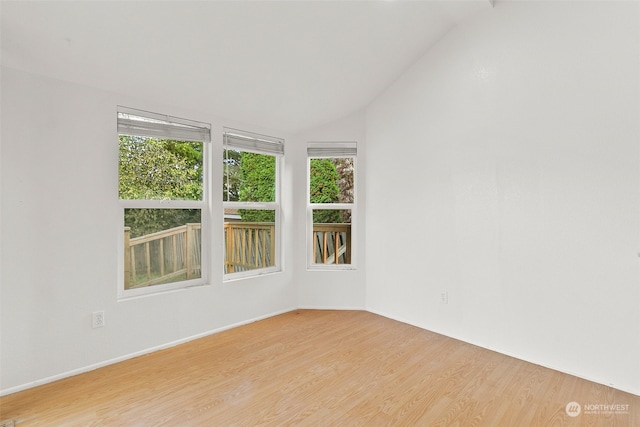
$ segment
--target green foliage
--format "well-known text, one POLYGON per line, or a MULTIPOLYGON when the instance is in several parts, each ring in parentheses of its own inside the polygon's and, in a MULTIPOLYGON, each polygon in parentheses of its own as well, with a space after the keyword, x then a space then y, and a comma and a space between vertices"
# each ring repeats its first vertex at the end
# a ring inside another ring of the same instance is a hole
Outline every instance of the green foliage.
POLYGON ((241 221, 246 222, 256 222, 275 223, 275 211, 271 210, 253 210, 241 209, 238 211, 241 217, 241 221))
POLYGON ((269 155, 246 152, 241 152, 240 177, 242 184, 239 190, 239 200, 247 202, 271 202, 275 201, 275 167, 276 157, 269 155))
MULTIPOLYGON (((332 159, 310 159, 310 203, 338 203, 340 189, 338 185, 339 177, 336 167, 332 159)), ((314 223, 342 223, 341 216, 339 210, 315 210, 313 214, 313 219, 314 223)))
MULTIPOLYGON (((199 142, 178 141, 136 136, 128 136, 120 135, 119 140, 119 197, 126 200, 145 199, 202 200, 203 192, 203 144, 199 142)), ((197 223, 201 222, 199 209, 125 209, 125 226, 131 227, 131 237, 136 237, 190 223, 197 223)))
MULTIPOLYGON (((239 171, 241 185, 239 186, 238 195, 239 201, 250 202, 271 202, 275 201, 276 173, 275 174, 276 160, 275 156, 248 152, 241 152, 239 171)), ((243 209, 238 211, 243 221, 250 222, 275 222, 275 212, 271 210, 249 210, 243 209)))
POLYGON ((165 144, 166 149, 185 162, 189 171, 191 171, 189 178, 193 179, 199 186, 199 199, 202 195, 203 169, 203 143, 199 142, 180 141, 170 140, 162 140, 165 144))
POLYGON ((203 172, 202 155, 202 143, 198 142, 175 141, 141 137, 120 135, 119 140, 119 195, 121 199, 161 199, 202 200, 202 176, 203 172))
POLYGON ((337 184, 339 177, 332 159, 310 159, 310 199, 311 203, 337 203, 339 200, 338 196, 339 192, 339 188, 337 184))

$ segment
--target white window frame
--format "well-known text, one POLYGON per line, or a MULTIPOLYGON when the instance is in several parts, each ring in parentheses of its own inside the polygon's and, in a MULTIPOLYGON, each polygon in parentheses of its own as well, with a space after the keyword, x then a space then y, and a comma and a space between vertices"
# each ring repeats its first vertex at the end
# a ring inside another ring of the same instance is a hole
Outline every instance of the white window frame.
MULTIPOLYGON (((247 152, 270 155, 275 157, 275 202, 250 202, 228 201, 224 200, 227 195, 223 194, 222 212, 227 209, 270 210, 275 212, 274 250, 273 257, 274 265, 269 267, 254 269, 240 272, 226 273, 223 265, 223 278, 225 282, 275 273, 282 271, 282 254, 281 199, 281 179, 284 160, 284 139, 226 127, 223 130, 223 154, 229 148, 247 152)), ((226 252, 226 243, 224 237, 222 242, 223 256, 226 252)), ((224 214, 223 216, 223 228, 224 226, 224 214)))
POLYGON ((208 284, 211 266, 210 261, 210 188, 211 124, 126 107, 117 106, 118 135, 144 136, 187 141, 201 141, 203 145, 203 189, 202 200, 198 201, 190 200, 128 200, 118 198, 121 217, 121 224, 119 228, 118 251, 119 266, 118 271, 118 298, 123 299, 167 292, 208 284), (124 253, 124 211, 131 208, 168 209, 200 209, 201 215, 201 277, 197 278, 164 284, 151 285, 143 288, 125 289, 124 253))
POLYGON ((357 142, 308 142, 307 147, 306 178, 306 225, 307 269, 320 271, 343 270, 353 270, 357 269, 357 248, 355 243, 357 240, 357 202, 358 198, 357 191, 357 142), (313 233, 313 210, 351 210, 351 264, 321 264, 315 263, 313 252, 315 243, 313 233), (353 178, 353 203, 311 203, 310 198, 310 184, 311 180, 310 171, 311 159, 323 159, 324 158, 353 158, 354 175, 353 178))

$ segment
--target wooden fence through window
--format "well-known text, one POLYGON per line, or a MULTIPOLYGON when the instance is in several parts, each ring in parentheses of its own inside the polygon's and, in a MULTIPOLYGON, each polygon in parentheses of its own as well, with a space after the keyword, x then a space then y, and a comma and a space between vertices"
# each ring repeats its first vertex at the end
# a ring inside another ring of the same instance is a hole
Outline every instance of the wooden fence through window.
MULTIPOLYGON (((125 289, 136 288, 201 277, 201 223, 190 223, 185 225, 134 238, 130 238, 130 228, 125 226, 124 233, 125 261, 125 289)), ((251 222, 224 222, 225 251, 224 256, 224 273, 233 273, 275 266, 275 223, 251 222)), ((351 264, 351 224, 313 224, 313 263, 318 264, 351 264)))
POLYGON ((224 222, 225 254, 224 264, 225 268, 225 273, 231 273, 245 271, 262 268, 270 267, 275 265, 275 224, 264 222, 224 222))
POLYGON ((313 238, 314 242, 313 255, 313 262, 316 264, 351 264, 351 224, 347 223, 317 223, 313 225, 313 238))
POLYGON ((189 223, 185 225, 130 239, 130 227, 125 227, 124 231, 125 263, 125 289, 136 288, 197 278, 201 277, 201 223, 189 223))

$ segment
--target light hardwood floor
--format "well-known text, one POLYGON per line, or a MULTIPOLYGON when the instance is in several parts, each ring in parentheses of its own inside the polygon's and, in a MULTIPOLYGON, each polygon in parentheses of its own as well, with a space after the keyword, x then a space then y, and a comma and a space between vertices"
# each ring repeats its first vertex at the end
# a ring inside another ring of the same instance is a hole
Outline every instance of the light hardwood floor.
POLYGON ((640 397, 519 360, 363 311, 331 311, 299 310, 240 327, 181 345, 0 398, 0 420, 14 419, 17 426, 298 426, 602 426, 640 426, 640 397), (580 403, 582 411, 576 418, 566 414, 566 405, 573 401, 580 403), (609 413, 602 407, 588 405, 619 405, 617 413, 609 413), (600 414, 586 413, 598 409, 600 414))

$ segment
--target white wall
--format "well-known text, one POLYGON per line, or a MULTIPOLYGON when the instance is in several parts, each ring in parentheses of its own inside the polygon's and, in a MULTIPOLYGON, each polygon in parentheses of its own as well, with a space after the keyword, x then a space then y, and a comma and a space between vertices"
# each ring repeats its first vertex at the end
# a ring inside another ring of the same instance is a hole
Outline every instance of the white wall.
POLYGON ((286 156, 292 164, 295 207, 293 220, 294 228, 293 264, 297 293, 297 303, 300 308, 364 309, 366 292, 365 269, 365 193, 366 183, 364 179, 365 161, 365 119, 364 110, 330 124, 306 131, 295 136, 292 144, 288 145, 286 156), (333 142, 356 141, 358 153, 356 164, 356 212, 353 216, 352 232, 353 252, 352 261, 356 269, 326 271, 308 270, 306 257, 308 241, 306 226, 307 170, 307 143, 312 141, 333 142))
MULTIPOLYGON (((101 91, 2 68, 2 150, 1 333, 0 389, 3 394, 168 344, 297 307, 292 271, 222 284, 221 263, 213 263, 211 285, 122 301, 117 301, 117 235, 122 226, 117 197, 116 105, 123 105, 213 123, 215 158, 220 158, 221 126, 233 126, 252 131, 270 134, 274 132, 219 119, 204 112, 181 111, 168 105, 157 105, 101 91), (91 311, 105 310, 106 326, 100 329, 91 329, 91 311)), ((213 226, 212 259, 222 260, 222 227, 213 226)), ((221 163, 213 161, 213 200, 221 200, 221 163)), ((222 214, 218 203, 214 203, 213 224, 222 224, 222 214)), ((285 184, 284 194, 291 194, 290 184, 285 184)), ((284 198, 287 206, 293 205, 290 196, 284 198)), ((284 245, 293 245, 289 235, 284 245)), ((292 175, 286 164, 285 175, 292 175)))
POLYGON ((367 111, 367 199, 367 309, 546 366, 640 394, 640 285, 638 272, 640 243, 640 104, 640 3, 630 2, 497 2, 496 7, 452 31, 376 100, 367 111), (442 291, 449 292, 449 304, 438 302, 442 291))

